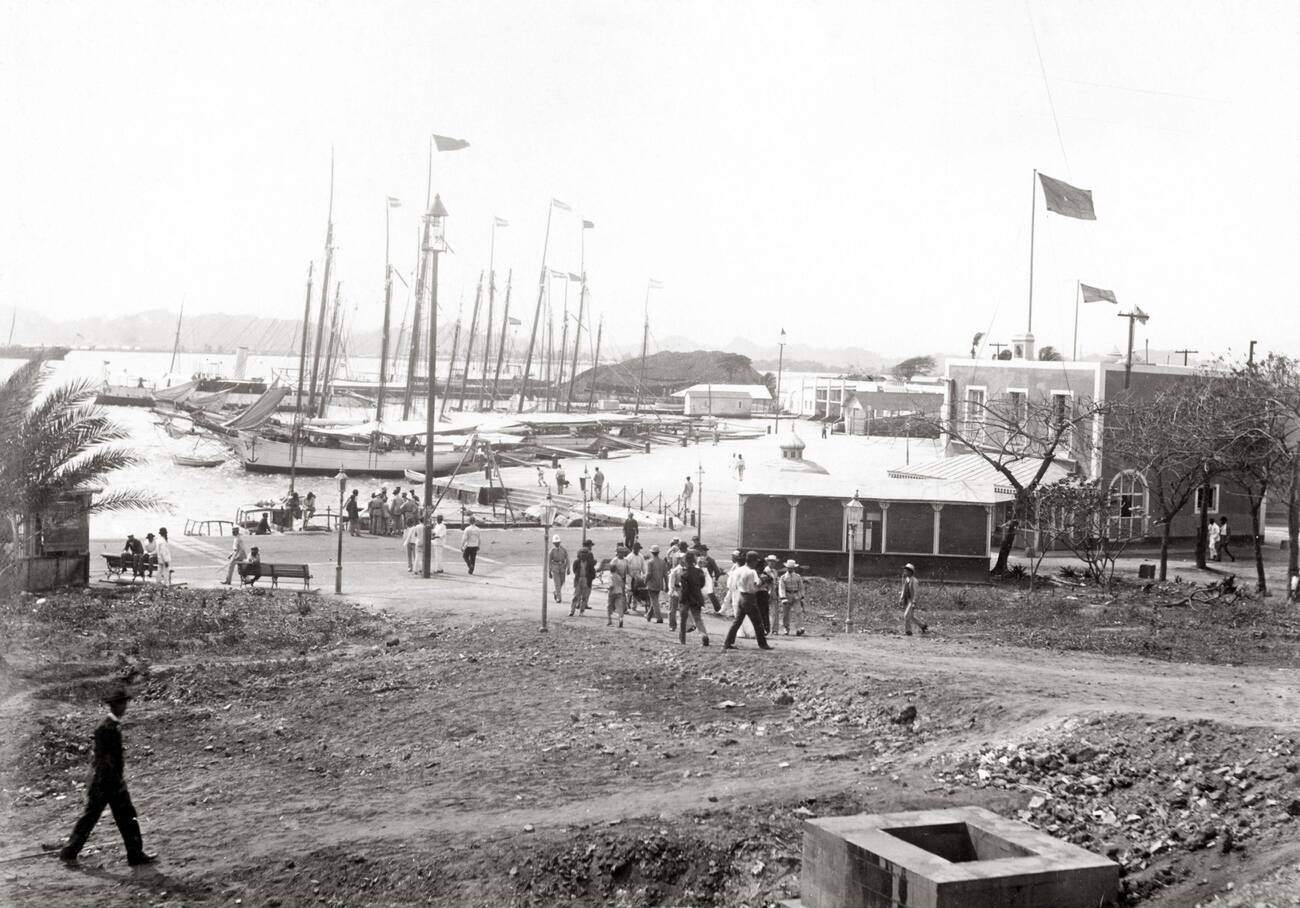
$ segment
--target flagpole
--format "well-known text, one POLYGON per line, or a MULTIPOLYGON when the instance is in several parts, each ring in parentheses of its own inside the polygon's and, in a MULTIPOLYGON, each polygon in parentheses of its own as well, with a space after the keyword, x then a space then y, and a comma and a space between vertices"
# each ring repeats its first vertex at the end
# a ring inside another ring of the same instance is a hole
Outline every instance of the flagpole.
POLYGON ((1073 354, 1072 359, 1077 362, 1078 356, 1078 327, 1080 303, 1081 291, 1081 281, 1076 280, 1076 298, 1074 310, 1073 354))
POLYGON ((1036 191, 1038 180, 1036 167, 1033 172, 1031 191, 1031 221, 1029 267, 1028 308, 1027 334, 1032 334, 1034 257, 1034 241, 1036 214, 1036 191))

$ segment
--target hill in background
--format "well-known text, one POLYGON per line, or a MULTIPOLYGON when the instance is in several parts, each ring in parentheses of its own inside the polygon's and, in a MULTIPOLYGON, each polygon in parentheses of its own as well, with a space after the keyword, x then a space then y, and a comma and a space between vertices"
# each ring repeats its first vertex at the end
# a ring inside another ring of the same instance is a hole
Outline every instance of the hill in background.
MULTIPOLYGON (((642 392, 645 397, 661 397, 694 384, 712 382, 718 384, 764 384, 764 376, 754 369, 748 357, 728 351, 710 350, 695 350, 690 352, 662 351, 647 356, 644 361, 644 384, 642 392)), ((603 365, 580 372, 575 383, 581 393, 586 393, 594 381, 597 393, 619 395, 634 395, 642 373, 643 359, 636 357, 619 363, 603 365)))

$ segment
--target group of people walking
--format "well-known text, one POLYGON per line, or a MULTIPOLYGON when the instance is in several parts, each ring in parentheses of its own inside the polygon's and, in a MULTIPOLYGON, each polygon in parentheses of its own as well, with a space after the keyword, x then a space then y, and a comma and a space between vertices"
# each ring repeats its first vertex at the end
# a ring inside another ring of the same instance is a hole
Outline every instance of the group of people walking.
POLYGON ((666 616, 670 630, 684 644, 688 633, 699 630, 702 646, 711 645, 703 617, 709 611, 733 619, 722 646, 735 649, 737 637, 747 621, 759 648, 771 649, 766 636, 777 633, 790 634, 792 609, 804 606, 805 583, 795 560, 780 561, 774 554, 761 559, 758 553, 733 551, 729 568, 725 572, 709 553, 709 547, 696 538, 689 542, 673 538, 665 551, 653 544, 647 552, 625 524, 625 541, 616 546, 613 558, 597 559, 594 541, 586 539, 572 560, 559 535, 553 536, 547 563, 555 603, 564 601, 567 578, 573 576, 570 616, 583 616, 590 608, 590 597, 600 575, 607 579, 606 606, 607 626, 623 627, 627 613, 642 614, 647 622, 663 623, 666 616))

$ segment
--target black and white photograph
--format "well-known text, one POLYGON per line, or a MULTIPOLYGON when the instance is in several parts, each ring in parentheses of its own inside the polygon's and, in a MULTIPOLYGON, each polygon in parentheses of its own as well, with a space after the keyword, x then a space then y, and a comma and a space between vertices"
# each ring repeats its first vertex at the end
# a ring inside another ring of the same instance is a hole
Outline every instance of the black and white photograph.
POLYGON ((0 0, 0 905, 29 908, 149 906, 943 908, 1293 908, 1300 906, 1300 335, 1293 264, 1300 245, 1300 3, 1150 0, 131 0, 0 0))

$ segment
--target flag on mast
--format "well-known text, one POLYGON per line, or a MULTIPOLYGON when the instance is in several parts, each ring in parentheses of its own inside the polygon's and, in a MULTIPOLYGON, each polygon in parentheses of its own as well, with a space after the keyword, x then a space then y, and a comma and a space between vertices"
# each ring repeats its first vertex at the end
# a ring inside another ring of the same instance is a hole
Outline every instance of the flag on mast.
POLYGON ((551 201, 552 206, 556 207, 564 211, 572 211, 572 207, 558 199, 554 198, 551 201))
POLYGON ((649 289, 663 289, 663 283, 657 279, 651 278, 649 280, 649 289))
POLYGON ((594 229, 594 221, 584 219, 582 223, 582 229, 594 229))
POLYGON ((396 197, 388 196, 387 199, 387 203, 390 208, 400 208, 402 204, 400 200, 396 197))
POLYGON ((1080 284, 1083 303, 1106 302, 1117 305, 1118 301, 1115 294, 1110 290, 1098 288, 1087 285, 1080 284))
POLYGON ((1042 188, 1047 210, 1069 217, 1088 220, 1096 220, 1091 191, 1078 188, 1040 173, 1039 178, 1042 188))
POLYGON ((434 134, 432 137, 437 151, 442 152, 459 150, 469 147, 470 143, 466 140, 434 134))
POLYGON ((499 217, 494 216, 494 220, 495 226, 504 228, 509 227, 509 223, 506 219, 499 217))

